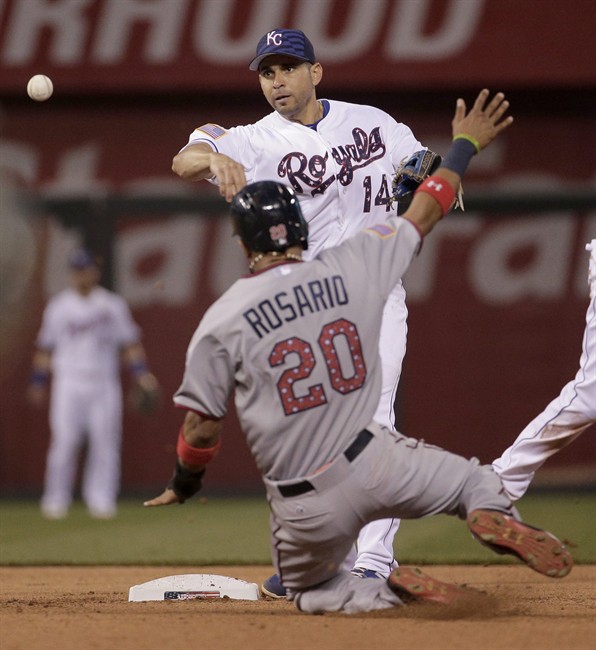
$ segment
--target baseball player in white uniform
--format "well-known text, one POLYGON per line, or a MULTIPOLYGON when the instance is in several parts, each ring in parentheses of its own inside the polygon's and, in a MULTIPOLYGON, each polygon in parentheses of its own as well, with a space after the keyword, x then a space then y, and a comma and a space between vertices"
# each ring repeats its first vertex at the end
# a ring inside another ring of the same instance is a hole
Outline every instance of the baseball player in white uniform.
POLYGON ((51 435, 41 507, 46 518, 59 519, 66 516, 72 500, 79 453, 83 445, 87 444, 86 462, 82 486, 82 496, 92 517, 111 518, 116 514, 120 474, 120 455, 122 420, 122 390, 120 374, 121 353, 125 356, 131 372, 139 384, 153 388, 157 387, 157 380, 148 370, 145 352, 139 340, 140 333, 123 298, 98 285, 101 273, 96 257, 87 249, 76 249, 72 254, 69 261, 73 285, 52 297, 46 306, 34 356, 31 383, 28 390, 30 401, 39 406, 44 403, 51 374, 52 384, 49 415, 51 435))
POLYGON ((487 90, 481 92, 468 116, 462 99, 458 101, 452 127, 455 139, 442 168, 422 184, 404 218, 394 216, 321 253, 307 263, 302 263, 301 251, 308 248, 308 229, 295 192, 285 185, 271 180, 250 184, 235 196, 231 209, 234 227, 249 261, 250 275, 239 280, 207 310, 189 345, 183 381, 173 401, 188 412, 178 437, 176 470, 164 493, 144 504, 151 507, 182 502, 199 491, 206 466, 219 449, 221 428, 231 393, 235 393, 236 407, 249 447, 262 474, 271 508, 271 545, 275 565, 290 598, 300 610, 313 613, 335 611, 350 613, 390 608, 412 597, 451 603, 467 592, 455 586, 437 582, 416 569, 398 568, 385 580, 362 580, 341 566, 362 525, 387 516, 413 518, 444 512, 466 518, 471 533, 498 552, 514 553, 539 573, 560 578, 571 570, 572 558, 559 540, 512 517, 512 504, 493 469, 407 437, 373 420, 382 382, 379 343, 383 305, 419 249, 423 238, 452 206, 459 183, 472 156, 513 121, 503 117, 509 105, 500 92, 489 102, 487 90))
MULTIPOLYGON (((262 91, 274 111, 254 124, 227 129, 215 124, 204 124, 191 134, 188 144, 174 157, 173 168, 181 177, 191 180, 207 179, 219 185, 220 192, 228 201, 248 182, 273 179, 292 187, 299 197, 305 218, 309 225, 309 248, 304 254, 304 259, 312 259, 322 250, 337 245, 367 226, 386 220, 396 209, 390 205, 392 177, 402 162, 423 147, 408 127, 377 108, 325 99, 317 100, 316 88, 322 77, 322 68, 307 37, 301 31, 280 29, 269 32, 259 41, 256 57, 248 67, 258 72, 262 91)), ((406 345, 407 313, 403 286, 399 278, 384 307, 380 344, 383 367, 382 392, 375 415, 376 421, 390 428, 395 425, 394 404, 406 345)), ((345 562, 363 577, 387 576, 395 565, 393 539, 400 521, 388 519, 374 522, 364 528, 358 540, 358 558, 353 550, 345 562)), ((270 595, 284 596, 284 589, 274 575, 264 586, 270 595)))
POLYGON ((575 378, 564 386, 559 396, 550 402, 542 413, 532 420, 523 430, 515 441, 493 465, 509 495, 515 500, 521 498, 527 490, 536 472, 548 458, 569 444, 591 425, 596 422, 596 238, 585 246, 590 253, 588 280, 590 288, 590 300, 586 316, 586 325, 584 333, 579 368, 575 378))

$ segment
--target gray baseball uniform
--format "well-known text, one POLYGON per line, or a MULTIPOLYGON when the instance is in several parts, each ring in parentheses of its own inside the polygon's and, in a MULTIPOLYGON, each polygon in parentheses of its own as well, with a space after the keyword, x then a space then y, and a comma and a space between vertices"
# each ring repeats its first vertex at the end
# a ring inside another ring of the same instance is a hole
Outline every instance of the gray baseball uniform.
MULTIPOLYGON (((292 187, 299 196, 303 213, 309 225, 309 247, 303 259, 310 259, 324 249, 338 245, 365 227, 385 221, 390 214, 391 181, 396 168, 415 152, 424 148, 407 125, 398 122, 384 111, 372 106, 322 99, 324 116, 317 124, 310 127, 291 121, 274 111, 255 123, 226 129, 214 124, 206 124, 194 130, 188 144, 204 143, 244 165, 247 183, 263 180, 277 180, 292 187)), ((394 406, 406 346, 407 326, 407 311, 403 286, 398 280, 385 305, 380 340, 382 367, 382 386, 374 419, 389 428, 395 425, 394 406)), ((358 561, 353 548, 346 560, 346 566, 360 566, 386 574, 396 564, 393 554, 393 539, 399 524, 397 519, 370 523, 358 538, 358 561)))
POLYGON ((284 262, 236 282, 206 313, 188 347, 184 379, 174 399, 176 404, 217 419, 225 415, 230 394, 235 391, 237 412, 251 450, 264 479, 272 512, 272 555, 289 596, 304 611, 342 610, 349 613, 391 607, 400 602, 383 580, 363 581, 340 568, 363 523, 392 516, 412 518, 442 512, 462 515, 479 506, 509 512, 511 504, 492 469, 405 437, 372 421, 381 387, 379 332, 384 303, 421 245, 417 229, 407 220, 395 216, 386 223, 369 228, 334 249, 325 251, 308 263, 284 262))

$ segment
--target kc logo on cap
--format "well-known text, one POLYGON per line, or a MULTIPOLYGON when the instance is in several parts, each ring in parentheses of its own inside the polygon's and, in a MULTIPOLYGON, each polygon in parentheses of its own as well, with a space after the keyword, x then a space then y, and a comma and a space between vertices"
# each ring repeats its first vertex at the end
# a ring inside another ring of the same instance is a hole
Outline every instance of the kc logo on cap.
POLYGON ((257 71, 262 60, 271 55, 287 55, 302 61, 307 61, 314 64, 316 60, 314 49, 312 44, 303 32, 299 30, 283 29, 276 29, 267 33, 260 39, 256 49, 256 56, 249 65, 249 69, 257 71))
POLYGON ((282 36, 281 32, 276 31, 272 31, 266 35, 267 41, 267 45, 273 45, 279 47, 282 43, 282 36))

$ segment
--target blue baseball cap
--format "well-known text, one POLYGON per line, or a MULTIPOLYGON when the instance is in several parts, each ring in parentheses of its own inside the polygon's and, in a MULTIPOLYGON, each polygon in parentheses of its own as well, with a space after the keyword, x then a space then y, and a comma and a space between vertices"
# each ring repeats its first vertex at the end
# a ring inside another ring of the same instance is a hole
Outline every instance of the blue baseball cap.
POLYGON ((316 59, 313 45, 302 31, 289 29, 276 29, 269 32, 262 37, 259 42, 256 49, 256 56, 251 62, 249 66, 250 70, 257 71, 262 60, 271 55, 287 55, 306 62, 315 63, 316 59))
POLYGON ((81 248, 75 250, 70 254, 68 264, 70 268, 79 270, 99 265, 94 254, 86 248, 81 248))

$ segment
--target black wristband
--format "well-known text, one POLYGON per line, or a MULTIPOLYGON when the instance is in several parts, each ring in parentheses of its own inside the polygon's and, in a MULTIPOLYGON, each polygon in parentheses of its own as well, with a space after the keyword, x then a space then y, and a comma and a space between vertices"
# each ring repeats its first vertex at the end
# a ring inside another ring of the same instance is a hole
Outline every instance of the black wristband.
POLYGON ((45 370, 37 369, 33 369, 30 379, 30 384, 37 386, 43 386, 47 384, 49 379, 49 371, 45 370))
POLYGON ((456 173, 461 177, 463 177, 472 158, 477 152, 475 145, 467 139, 459 138, 453 141, 448 152, 443 161, 441 166, 450 170, 456 173))
POLYGON ((193 496, 202 488, 202 479, 206 470, 194 471, 187 468, 177 461, 173 475, 167 487, 173 490, 181 503, 193 496))

